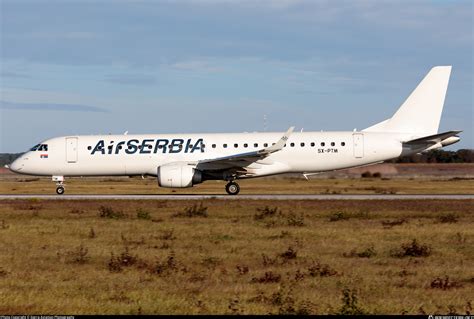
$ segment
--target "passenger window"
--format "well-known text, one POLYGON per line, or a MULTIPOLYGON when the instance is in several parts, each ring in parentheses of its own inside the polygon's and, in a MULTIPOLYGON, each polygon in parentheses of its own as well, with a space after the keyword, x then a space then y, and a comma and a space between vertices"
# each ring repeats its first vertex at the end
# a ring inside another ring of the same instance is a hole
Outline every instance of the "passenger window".
POLYGON ((268 147, 268 143, 264 143, 264 147, 268 147))
POLYGON ((295 146, 295 143, 290 143, 290 146, 293 147, 295 146))
POLYGON ((227 148, 227 144, 223 144, 223 148, 227 148))
POLYGON ((315 145, 315 143, 313 142, 311 142, 311 147, 314 147, 315 145))
POLYGON ((234 145, 235 148, 238 148, 238 144, 236 142, 234 145))
POLYGON ((335 143, 333 142, 331 142, 331 146, 335 146, 335 143))
POLYGON ((324 147, 325 145, 324 141, 323 143, 322 141, 321 146, 324 147))
POLYGON ((216 148, 216 144, 212 144, 212 148, 216 148))
POLYGON ((343 142, 342 141, 341 146, 345 146, 345 142, 343 142))
POLYGON ((258 143, 255 143, 254 146, 256 149, 258 147, 258 143))
POLYGON ((87 149, 90 150, 92 149, 92 146, 88 146, 87 149))
POLYGON ((302 148, 303 147, 305 146, 305 143, 302 143, 300 144, 302 148))
POLYGON ((246 144, 245 142, 244 147, 247 148, 248 146, 247 142, 246 144))

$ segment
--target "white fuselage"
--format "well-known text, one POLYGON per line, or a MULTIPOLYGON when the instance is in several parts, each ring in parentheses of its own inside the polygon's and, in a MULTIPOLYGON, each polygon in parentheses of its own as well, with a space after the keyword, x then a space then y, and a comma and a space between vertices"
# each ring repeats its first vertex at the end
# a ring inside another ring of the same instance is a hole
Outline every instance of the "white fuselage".
MULTIPOLYGON (((157 167, 171 162, 181 162, 196 163, 203 160, 227 156, 238 153, 253 152, 273 144, 281 137, 281 133, 242 133, 216 134, 170 134, 148 135, 106 135, 57 137, 41 142, 47 146, 47 151, 38 150, 26 152, 9 167, 14 171, 23 174, 58 176, 106 176, 157 175, 157 167)), ((249 173, 238 178, 265 176, 284 173, 305 173, 329 171, 370 164, 398 157, 402 154, 402 139, 407 138, 406 134, 366 132, 304 132, 291 134, 283 149, 249 165, 246 169, 249 173)))

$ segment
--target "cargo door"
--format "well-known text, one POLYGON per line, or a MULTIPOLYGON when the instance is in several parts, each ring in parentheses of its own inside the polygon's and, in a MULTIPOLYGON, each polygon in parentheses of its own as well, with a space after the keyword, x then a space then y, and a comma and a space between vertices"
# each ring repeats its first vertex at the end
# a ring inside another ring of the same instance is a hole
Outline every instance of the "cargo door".
POLYGON ((363 158, 364 154, 364 138, 363 133, 354 133, 353 136, 354 156, 356 158, 363 158))
POLYGON ((66 157, 67 163, 76 163, 78 159, 78 146, 77 148, 78 142, 78 138, 76 137, 69 137, 67 138, 66 139, 66 157))

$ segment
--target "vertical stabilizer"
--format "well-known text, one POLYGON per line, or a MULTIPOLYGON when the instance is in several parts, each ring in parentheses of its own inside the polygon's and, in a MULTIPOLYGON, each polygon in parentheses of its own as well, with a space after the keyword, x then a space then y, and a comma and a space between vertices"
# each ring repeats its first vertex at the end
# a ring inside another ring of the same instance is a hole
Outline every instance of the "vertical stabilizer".
POLYGON ((393 132, 408 133, 413 133, 422 136, 437 134, 444 103, 449 80, 451 71, 451 66, 438 66, 431 69, 430 71, 391 118, 366 129, 363 131, 393 132))

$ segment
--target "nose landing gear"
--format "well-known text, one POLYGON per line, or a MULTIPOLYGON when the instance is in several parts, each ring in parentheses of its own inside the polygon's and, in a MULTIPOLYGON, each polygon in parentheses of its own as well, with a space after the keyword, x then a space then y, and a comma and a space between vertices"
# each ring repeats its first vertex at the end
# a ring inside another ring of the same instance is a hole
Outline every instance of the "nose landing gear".
POLYGON ((229 182, 226 186, 226 192, 230 195, 237 195, 240 191, 240 187, 237 183, 232 181, 233 182, 229 182))
POLYGON ((59 186, 56 188, 56 192, 59 196, 60 195, 64 194, 65 190, 63 186, 59 186))
POLYGON ((64 185, 64 176, 52 176, 52 181, 56 182, 57 188, 56 187, 56 192, 59 196, 60 195, 64 194, 65 190, 64 185))

